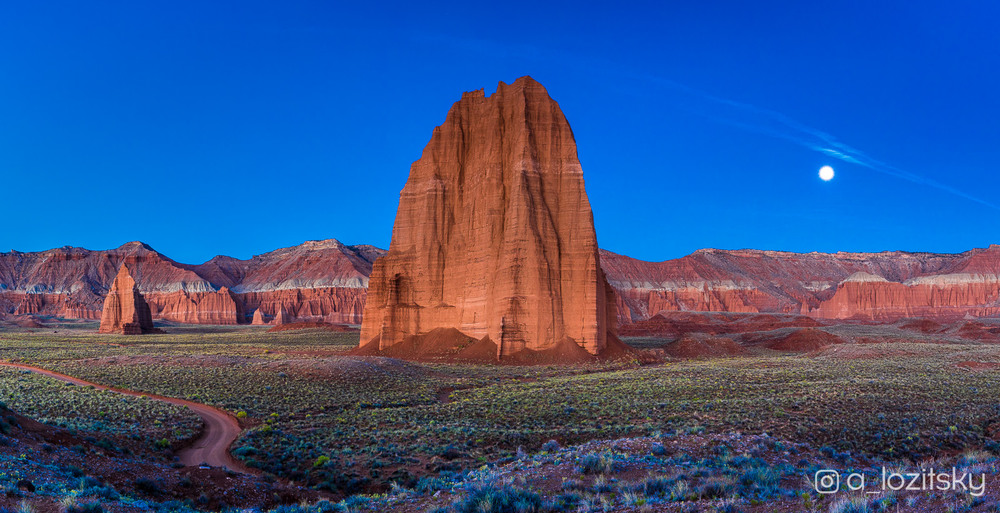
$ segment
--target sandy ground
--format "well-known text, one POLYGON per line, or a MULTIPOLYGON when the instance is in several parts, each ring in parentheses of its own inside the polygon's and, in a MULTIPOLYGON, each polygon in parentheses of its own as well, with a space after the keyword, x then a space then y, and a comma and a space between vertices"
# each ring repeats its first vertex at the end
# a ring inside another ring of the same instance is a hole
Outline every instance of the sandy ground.
POLYGON ((151 399, 187 407, 202 418, 204 426, 201 436, 194 441, 192 445, 180 451, 178 455, 182 463, 189 466, 207 464, 213 467, 226 467, 231 470, 247 474, 259 474, 233 458, 228 449, 241 433, 241 429, 235 417, 226 411, 206 405, 187 400, 109 387, 63 374, 28 365, 0 362, 0 366, 32 371, 52 378, 82 386, 91 386, 99 390, 106 390, 130 396, 145 396, 151 399))

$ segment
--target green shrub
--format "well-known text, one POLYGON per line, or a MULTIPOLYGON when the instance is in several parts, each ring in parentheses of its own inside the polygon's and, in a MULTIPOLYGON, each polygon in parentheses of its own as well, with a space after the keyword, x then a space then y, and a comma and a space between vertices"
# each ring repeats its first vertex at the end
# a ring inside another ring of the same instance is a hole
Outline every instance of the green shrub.
POLYGON ((468 494, 464 499, 455 504, 455 508, 458 513, 533 513, 542 511, 542 500, 539 494, 532 491, 515 487, 506 482, 502 483, 488 481, 474 483, 467 487, 468 494))
POLYGON ((578 458, 577 465, 577 469, 582 473, 587 474, 608 473, 616 471, 620 469, 620 464, 614 455, 610 453, 597 454, 589 453, 578 458))

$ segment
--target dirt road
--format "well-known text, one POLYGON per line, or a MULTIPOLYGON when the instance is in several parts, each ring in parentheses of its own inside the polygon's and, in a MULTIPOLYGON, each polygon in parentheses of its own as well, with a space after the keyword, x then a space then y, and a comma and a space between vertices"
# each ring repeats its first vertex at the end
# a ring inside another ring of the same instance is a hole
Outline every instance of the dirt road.
POLYGON ((0 362, 0 367, 16 368, 30 371, 80 386, 92 386, 99 390, 106 390, 130 396, 144 396, 156 400, 187 407, 202 418, 204 426, 201 436, 194 441, 192 445, 178 452, 179 460, 186 465, 193 466, 205 463, 214 467, 226 467, 234 471, 250 474, 259 474, 259 472, 249 468, 234 458, 229 452, 229 448, 239 435, 241 429, 235 417, 228 412, 214 407, 182 399, 162 396, 105 386, 56 372, 29 365, 0 362))

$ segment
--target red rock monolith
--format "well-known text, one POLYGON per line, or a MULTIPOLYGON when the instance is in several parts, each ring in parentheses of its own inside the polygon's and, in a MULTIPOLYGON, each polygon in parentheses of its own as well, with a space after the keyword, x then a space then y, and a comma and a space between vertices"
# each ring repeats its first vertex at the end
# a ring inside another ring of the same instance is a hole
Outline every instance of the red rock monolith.
POLYGON ((127 335, 137 335, 154 331, 152 319, 149 307, 139 290, 127 267, 122 265, 109 291, 104 303, 99 333, 117 333, 127 335))
POLYGON ((262 310, 259 307, 254 313, 251 324, 254 325, 264 325, 268 324, 264 317, 262 310))
POLYGON ((543 86, 527 76, 509 85, 502 82, 489 98, 482 90, 466 93, 450 109, 444 124, 436 128, 420 159, 412 165, 408 180, 401 193, 390 250, 374 263, 362 325, 361 345, 380 351, 440 329, 454 329, 461 336, 490 341, 497 346, 498 357, 562 347, 569 340, 591 354, 599 354, 616 335, 616 298, 602 271, 593 220, 573 133, 558 104, 551 99, 543 86))
POLYGON ((278 311, 273 320, 272 324, 276 325, 280 325, 287 324, 293 322, 286 311, 284 305, 280 305, 278 311))

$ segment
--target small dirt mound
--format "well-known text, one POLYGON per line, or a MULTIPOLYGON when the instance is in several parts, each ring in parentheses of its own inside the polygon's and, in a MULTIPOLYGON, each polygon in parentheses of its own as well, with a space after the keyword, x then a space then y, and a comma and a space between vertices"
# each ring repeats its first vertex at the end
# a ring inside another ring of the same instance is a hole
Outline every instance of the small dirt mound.
POLYGON ((618 337, 612 334, 608 334, 606 346, 597 356, 590 353, 571 338, 566 337, 552 347, 541 350, 524 350, 508 357, 504 357, 501 363, 521 365, 538 365, 583 364, 604 361, 631 360, 642 364, 653 363, 659 363, 660 359, 646 352, 635 349, 622 342, 618 337))
POLYGON ((634 360, 642 364, 647 364, 662 363, 661 359, 650 352, 634 348, 623 342, 618 336, 608 333, 606 347, 597 355, 597 359, 603 361, 628 360, 634 360))
POLYGON ((488 335, 481 340, 472 342, 459 351, 455 356, 456 360, 468 362, 491 362, 497 360, 498 350, 498 346, 491 340, 488 335))
POLYGON ((510 363, 525 365, 566 364, 578 364, 594 362, 597 358, 570 338, 566 337, 550 347, 540 350, 532 350, 528 349, 520 351, 505 359, 510 363))
POLYGON ((994 370, 1000 368, 1000 363, 994 362, 961 361, 956 364, 957 367, 966 370, 976 372, 994 370))
POLYGON ((295 323, 282 324, 274 326, 266 331, 269 333, 298 330, 309 329, 320 329, 335 332, 344 332, 355 331, 354 329, 348 326, 337 324, 317 322, 297 322, 295 323))
POLYGON ((663 337, 676 337, 689 332, 701 332, 715 334, 719 332, 718 323, 715 318, 707 314, 688 312, 661 312, 648 319, 625 325, 619 327, 618 335, 628 337, 646 337, 650 336, 663 337))
POLYGON ((901 329, 913 331, 918 331, 924 333, 936 333, 942 331, 944 327, 939 323, 930 319, 907 319, 902 321, 899 325, 901 329))
POLYGON ((790 328, 794 327, 803 328, 813 328, 825 325, 817 320, 811 317, 801 315, 785 314, 746 314, 732 322, 726 333, 738 333, 762 331, 769 331, 782 328, 790 328))
POLYGON ((347 353, 348 355, 357 356, 380 356, 381 351, 379 350, 380 336, 377 336, 366 343, 362 341, 360 345, 347 353))
POLYGON ((482 339, 475 339, 453 328, 438 328, 424 335, 407 337, 404 341, 384 349, 378 349, 379 336, 348 353, 354 356, 382 356, 417 361, 428 361, 457 363, 528 365, 579 364, 595 362, 601 360, 615 360, 625 358, 632 358, 642 361, 641 355, 615 337, 609 338, 608 347, 597 356, 591 354, 572 339, 567 337, 550 347, 539 350, 523 350, 509 356, 498 358, 498 346, 487 336, 482 339))
POLYGON ((33 316, 29 315, 20 315, 16 316, 8 316, 0 317, 0 324, 12 327, 25 328, 42 328, 46 327, 33 316))
POLYGON ((815 328, 804 328, 795 331, 788 335, 782 336, 765 343, 765 347, 779 351, 794 352, 808 352, 815 351, 827 346, 835 344, 841 344, 845 341, 837 336, 815 328))
POLYGON ((486 337, 482 340, 475 339, 453 328, 437 328, 424 335, 409 336, 402 342, 383 349, 379 349, 379 336, 370 342, 351 351, 350 355, 361 356, 379 356, 421 361, 440 361, 497 363, 497 346, 486 337))
POLYGON ((646 320, 624 325, 619 328, 619 335, 629 337, 653 337, 676 338, 688 333, 704 333, 712 335, 748 333, 762 331, 769 331, 784 328, 808 328, 824 326, 821 322, 807 316, 787 314, 741 313, 717 312, 661 312, 646 320))
POLYGON ((688 359, 732 356, 745 353, 746 349, 731 339, 720 337, 715 337, 702 335, 688 334, 664 347, 664 351, 671 357, 688 359))
POLYGON ((954 335, 965 339, 986 342, 996 342, 1000 341, 1000 327, 990 325, 975 321, 967 321, 955 324, 951 331, 954 335))

